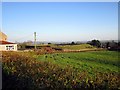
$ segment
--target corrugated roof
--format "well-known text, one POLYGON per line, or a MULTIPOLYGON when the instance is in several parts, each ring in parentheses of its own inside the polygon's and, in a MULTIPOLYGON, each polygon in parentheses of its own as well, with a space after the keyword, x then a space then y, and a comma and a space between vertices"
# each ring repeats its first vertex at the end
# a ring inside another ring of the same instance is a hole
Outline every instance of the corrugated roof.
POLYGON ((6 44, 17 44, 15 43, 14 43, 6 41, 0 41, 0 44, 3 44, 1 45, 6 44))

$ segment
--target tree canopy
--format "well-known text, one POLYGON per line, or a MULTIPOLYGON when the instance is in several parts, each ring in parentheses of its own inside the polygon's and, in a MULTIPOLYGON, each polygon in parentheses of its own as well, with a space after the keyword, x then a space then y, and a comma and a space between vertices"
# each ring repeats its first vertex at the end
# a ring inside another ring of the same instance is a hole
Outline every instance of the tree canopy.
POLYGON ((101 46, 101 42, 99 40, 95 40, 95 39, 91 41, 90 40, 89 44, 94 46, 99 47, 101 46))

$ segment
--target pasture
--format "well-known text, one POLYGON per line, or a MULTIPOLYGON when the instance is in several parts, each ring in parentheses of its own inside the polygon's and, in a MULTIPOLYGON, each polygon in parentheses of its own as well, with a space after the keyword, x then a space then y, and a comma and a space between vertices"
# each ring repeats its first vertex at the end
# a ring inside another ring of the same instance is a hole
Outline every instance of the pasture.
POLYGON ((54 47, 64 49, 71 50, 75 50, 88 49, 96 49, 96 47, 94 47, 88 44, 84 44, 76 45, 56 45, 52 44, 49 46, 54 47))
POLYGON ((58 53, 46 54, 40 55, 33 52, 3 52, 2 55, 2 68, 3 74, 2 72, 3 78, 3 88, 6 89, 10 89, 8 88, 15 89, 21 89, 21 90, 26 88, 30 90, 37 89, 47 89, 49 88, 53 90, 56 90, 56 88, 62 88, 60 89, 69 88, 74 88, 89 89, 93 90, 94 89, 100 90, 113 89, 119 89, 120 87, 119 82, 120 84, 120 78, 119 80, 120 74, 119 72, 120 68, 120 64, 118 60, 118 57, 120 54, 119 52, 111 51, 90 51, 88 52, 80 52, 58 53))
POLYGON ((42 55, 38 56, 38 59, 41 61, 48 61, 58 65, 62 67, 64 67, 68 66, 73 68, 79 71, 87 71, 89 75, 90 74, 93 75, 97 72, 107 73, 112 72, 120 73, 119 72, 120 68, 120 64, 118 60, 118 55, 120 55, 120 53, 112 51, 94 51, 90 52, 85 52, 73 53, 75 52, 69 53, 58 53, 52 54, 42 55))

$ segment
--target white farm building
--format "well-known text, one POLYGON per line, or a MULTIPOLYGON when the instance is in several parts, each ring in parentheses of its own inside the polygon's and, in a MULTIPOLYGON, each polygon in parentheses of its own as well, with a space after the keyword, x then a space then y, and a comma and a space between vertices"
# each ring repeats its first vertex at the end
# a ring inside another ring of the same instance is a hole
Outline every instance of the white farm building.
POLYGON ((5 33, 0 32, 0 51, 17 51, 17 44, 16 43, 8 42, 7 39, 7 35, 3 34, 5 33))

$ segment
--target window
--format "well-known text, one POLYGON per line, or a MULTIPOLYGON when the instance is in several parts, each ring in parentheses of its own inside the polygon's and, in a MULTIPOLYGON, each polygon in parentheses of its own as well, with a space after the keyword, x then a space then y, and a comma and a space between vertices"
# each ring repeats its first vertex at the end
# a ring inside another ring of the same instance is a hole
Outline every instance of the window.
POLYGON ((6 50, 14 50, 14 46, 12 45, 10 46, 6 46, 6 50))

